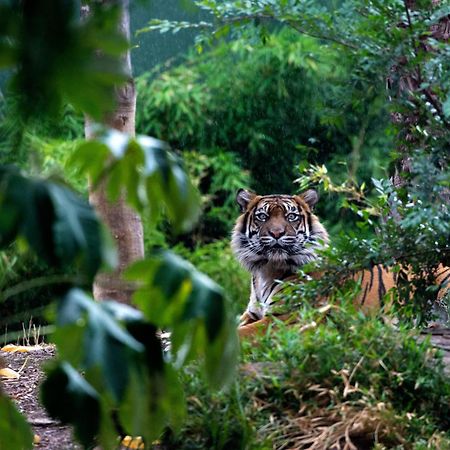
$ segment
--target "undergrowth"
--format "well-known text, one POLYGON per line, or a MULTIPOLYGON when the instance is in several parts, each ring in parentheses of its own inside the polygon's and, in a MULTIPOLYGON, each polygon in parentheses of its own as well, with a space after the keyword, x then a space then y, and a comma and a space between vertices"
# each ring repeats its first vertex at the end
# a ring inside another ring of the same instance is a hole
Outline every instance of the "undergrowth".
POLYGON ((331 448, 366 449, 441 449, 450 448, 450 380, 445 374, 441 356, 431 345, 428 339, 422 339, 417 333, 403 326, 393 326, 381 316, 366 316, 349 306, 330 306, 320 309, 304 305, 299 314, 299 322, 291 327, 278 323, 263 336, 252 342, 244 342, 240 369, 235 383, 226 390, 212 395, 194 367, 183 375, 189 402, 188 420, 181 432, 165 434, 163 444, 172 449, 323 449, 331 448))

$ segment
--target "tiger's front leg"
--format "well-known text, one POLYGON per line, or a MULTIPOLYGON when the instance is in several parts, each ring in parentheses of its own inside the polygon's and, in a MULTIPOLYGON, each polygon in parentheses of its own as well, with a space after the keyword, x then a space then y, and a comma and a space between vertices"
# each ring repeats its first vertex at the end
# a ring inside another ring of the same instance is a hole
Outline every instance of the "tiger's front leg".
POLYGON ((264 315, 261 306, 257 300, 253 290, 253 283, 252 286, 252 290, 249 301, 246 308, 245 312, 241 315, 239 319, 239 323, 238 327, 244 326, 252 323, 262 319, 264 315))
POLYGON ((240 317, 239 319, 239 323, 238 327, 241 328, 239 327, 245 326, 251 323, 256 321, 257 319, 252 318, 252 315, 246 310, 240 317))
POLYGON ((271 321, 269 317, 265 317, 259 320, 253 321, 246 323, 240 323, 238 329, 238 334, 241 339, 255 336, 264 334, 270 322, 271 321))
POLYGON ((244 325, 239 325, 238 330, 238 334, 240 338, 252 338, 264 335, 267 331, 270 326, 276 326, 276 321, 281 321, 287 324, 291 324, 296 322, 297 318, 296 313, 288 313, 280 315, 274 316, 270 315, 258 320, 249 323, 244 325), (274 318, 276 319, 274 322, 274 318))

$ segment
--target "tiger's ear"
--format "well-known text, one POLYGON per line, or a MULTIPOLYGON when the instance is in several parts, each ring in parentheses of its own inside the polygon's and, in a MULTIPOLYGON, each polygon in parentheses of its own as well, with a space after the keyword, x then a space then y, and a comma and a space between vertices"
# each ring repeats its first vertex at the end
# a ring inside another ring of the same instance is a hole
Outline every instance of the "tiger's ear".
POLYGON ((303 193, 299 196, 312 210, 317 203, 319 199, 319 195, 318 195, 317 191, 313 190, 314 189, 309 189, 303 193))
POLYGON ((236 200, 240 207, 241 212, 245 212, 247 209, 248 204, 256 197, 256 194, 250 191, 240 188, 242 189, 239 189, 236 196, 236 200))

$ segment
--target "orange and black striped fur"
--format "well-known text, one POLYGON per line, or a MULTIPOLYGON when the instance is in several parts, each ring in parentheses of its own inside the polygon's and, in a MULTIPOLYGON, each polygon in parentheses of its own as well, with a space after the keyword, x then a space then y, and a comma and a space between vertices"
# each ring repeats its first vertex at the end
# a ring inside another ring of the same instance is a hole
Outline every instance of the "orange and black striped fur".
MULTIPOLYGON (((263 196, 241 189, 237 195, 237 201, 241 208, 242 213, 237 220, 232 235, 232 248, 239 261, 252 274, 250 299, 246 310, 241 317, 239 327, 239 335, 244 336, 249 335, 269 321, 277 300, 275 296, 284 288, 282 282, 298 280, 297 271, 305 264, 317 258, 316 250, 328 244, 328 233, 311 210, 318 201, 318 194, 312 189, 298 196, 282 195, 269 195, 263 196)), ((378 308, 385 294, 397 284, 396 275, 381 266, 376 266, 369 270, 359 271, 352 278, 361 282, 361 293, 356 301, 366 309, 378 308)), ((440 274, 436 275, 437 282, 450 277, 448 268, 440 266, 440 274)), ((313 278, 320 277, 320 273, 310 274, 313 278)), ((288 313, 282 317, 289 317, 288 313)))

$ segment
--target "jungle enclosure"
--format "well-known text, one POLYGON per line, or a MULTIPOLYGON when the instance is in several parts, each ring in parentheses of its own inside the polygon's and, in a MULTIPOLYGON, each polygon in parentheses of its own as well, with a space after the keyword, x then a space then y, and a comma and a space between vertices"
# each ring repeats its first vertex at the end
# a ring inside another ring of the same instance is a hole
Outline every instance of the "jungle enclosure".
MULTIPOLYGON (((445 449, 450 447, 450 382, 441 353, 420 332, 434 327, 448 329, 448 273, 436 284, 431 275, 450 266, 450 6, 443 0, 251 0, 127 1, 13 0, 0 3, 0 66, 2 70, 0 108, 0 304, 1 345, 24 343, 45 347, 45 374, 39 375, 39 402, 54 423, 72 426, 63 439, 82 448, 215 449, 445 449), (290 287, 287 296, 298 318, 294 327, 278 321, 254 341, 238 341, 237 319, 249 300, 250 278, 230 250, 230 234, 239 212, 235 193, 242 187, 263 194, 298 194, 312 188, 321 194, 315 212, 330 234, 330 244, 311 264, 301 268, 301 278, 320 270, 322 278, 290 287), (362 286, 348 275, 376 267, 389 268, 399 280, 396 291, 383 297, 378 312, 364 315, 353 302, 362 286), (318 306, 315 300, 326 296, 330 304, 318 306), (161 330, 170 332, 170 346, 161 336, 161 330)), ((18 410, 12 383, 26 385, 26 375, 19 381, 7 369, 26 370, 27 358, 0 351, 0 449, 56 448, 39 442, 33 419, 18 410)))

